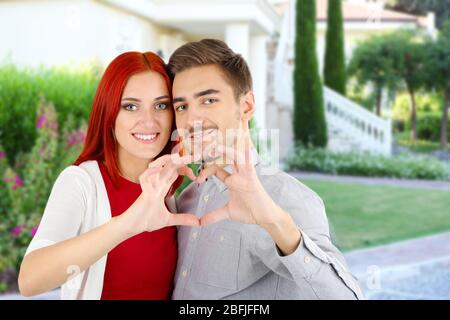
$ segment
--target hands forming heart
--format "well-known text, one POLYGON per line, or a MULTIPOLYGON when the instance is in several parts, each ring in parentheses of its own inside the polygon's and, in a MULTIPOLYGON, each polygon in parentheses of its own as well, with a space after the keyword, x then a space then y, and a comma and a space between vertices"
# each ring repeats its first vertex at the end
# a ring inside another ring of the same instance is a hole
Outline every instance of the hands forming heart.
POLYGON ((244 152, 225 146, 218 146, 216 151, 226 159, 231 161, 232 173, 227 172, 222 166, 213 164, 203 169, 197 178, 187 164, 198 160, 189 155, 181 157, 177 154, 165 155, 150 163, 148 169, 138 178, 143 192, 130 208, 131 212, 128 216, 128 221, 134 233, 156 230, 164 227, 177 225, 198 226, 206 226, 227 219, 247 224, 257 224, 263 227, 270 227, 279 221, 279 208, 265 190, 258 178, 252 157, 250 137, 247 129, 238 141, 244 144, 244 152), (229 195, 229 201, 225 206, 207 213, 200 218, 191 213, 170 213, 165 204, 165 198, 170 188, 179 175, 186 176, 195 182, 202 183, 210 176, 214 175, 218 178, 228 187, 229 195))
POLYGON ((169 211, 165 203, 166 197, 171 187, 179 175, 186 176, 195 181, 196 178, 191 169, 184 164, 193 161, 192 156, 187 156, 181 157, 176 154, 162 156, 149 164, 149 166, 139 177, 142 193, 129 209, 125 213, 121 215, 126 226, 127 232, 133 235, 146 231, 154 231, 165 227, 179 225, 200 226, 200 221, 198 217, 190 213, 180 213, 174 214, 169 211))
POLYGON ((263 226, 268 226, 274 224, 277 220, 277 206, 265 190, 260 181, 257 175, 252 156, 250 138, 248 134, 243 137, 244 143, 244 152, 240 152, 230 147, 220 146, 216 150, 227 159, 232 159, 232 173, 228 172, 218 165, 212 165, 202 170, 196 180, 197 183, 204 183, 207 177, 214 175, 218 178, 228 187, 229 195, 229 201, 225 206, 207 213, 201 217, 200 223, 203 227, 227 219, 236 221, 247 224, 257 224, 263 226))
POLYGON ((252 157, 249 132, 247 129, 241 138, 244 142, 244 153, 227 146, 218 146, 217 151, 228 159, 232 159, 232 173, 227 172, 222 166, 214 165, 206 167, 197 178, 187 164, 198 160, 188 155, 182 157, 176 154, 165 155, 150 163, 149 168, 139 177, 142 193, 124 216, 128 228, 133 235, 145 231, 153 231, 164 227, 177 225, 196 226, 206 226, 224 220, 232 220, 247 224, 258 224, 268 232, 283 254, 289 254, 296 249, 300 241, 301 235, 291 216, 277 205, 266 191, 258 178, 252 157), (208 212, 200 218, 190 213, 170 213, 165 204, 165 199, 169 190, 179 175, 187 176, 194 182, 203 183, 208 176, 214 175, 218 178, 228 187, 229 195, 229 201, 225 206, 208 212))

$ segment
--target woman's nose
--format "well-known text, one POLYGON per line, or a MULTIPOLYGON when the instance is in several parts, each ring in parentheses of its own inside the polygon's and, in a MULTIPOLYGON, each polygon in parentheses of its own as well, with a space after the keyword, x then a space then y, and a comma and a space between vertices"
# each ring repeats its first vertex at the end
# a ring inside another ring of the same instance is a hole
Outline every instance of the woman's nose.
POLYGON ((151 107, 149 108, 144 108, 143 113, 140 120, 146 124, 150 125, 155 123, 156 121, 155 116, 151 108, 151 107))

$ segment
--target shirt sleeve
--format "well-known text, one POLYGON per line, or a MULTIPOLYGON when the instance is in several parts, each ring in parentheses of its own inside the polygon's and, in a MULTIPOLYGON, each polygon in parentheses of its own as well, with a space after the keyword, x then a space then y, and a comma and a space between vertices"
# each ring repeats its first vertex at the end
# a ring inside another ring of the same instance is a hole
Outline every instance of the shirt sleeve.
POLYGON ((322 200, 310 190, 305 197, 301 195, 305 191, 291 185, 292 188, 282 187, 277 203, 281 207, 292 216, 299 229, 302 236, 300 243, 295 251, 287 256, 283 256, 269 234, 264 230, 258 235, 258 239, 255 243, 255 253, 264 263, 270 269, 284 278, 300 283, 300 279, 309 283, 319 299, 364 299, 357 279, 348 271, 344 257, 333 244, 330 238, 328 222, 322 200))
POLYGON ((172 213, 177 213, 177 207, 176 200, 175 196, 170 196, 165 199, 167 209, 172 213))
POLYGON ((25 254, 26 255, 36 250, 49 246, 76 236, 80 233, 82 223, 87 206, 88 175, 84 170, 76 166, 70 166, 63 170, 57 178, 53 186, 36 233, 29 245, 25 254))

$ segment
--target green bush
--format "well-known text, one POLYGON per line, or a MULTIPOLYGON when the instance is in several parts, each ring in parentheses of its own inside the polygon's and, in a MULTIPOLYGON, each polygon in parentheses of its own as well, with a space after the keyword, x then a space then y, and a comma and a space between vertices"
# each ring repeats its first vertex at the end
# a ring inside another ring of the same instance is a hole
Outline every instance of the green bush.
POLYGON ((26 249, 40 220, 55 179, 62 170, 73 162, 80 153, 87 121, 101 72, 97 66, 89 66, 75 70, 65 67, 22 69, 10 64, 0 66, 0 233, 0 293, 8 289, 1 275, 11 272, 17 272, 26 249))
MULTIPOLYGON (((417 132, 419 140, 427 140, 431 142, 440 142, 440 132, 442 112, 442 97, 436 93, 421 93, 416 96, 417 112, 417 132)), ((409 113, 410 105, 408 94, 401 94, 396 99, 393 105, 392 112, 394 132, 411 131, 411 125, 409 113)), ((450 135, 450 124, 448 127, 450 135)))
MULTIPOLYGON (((440 142, 440 134, 441 120, 442 114, 439 112, 424 112, 418 114, 417 119, 417 126, 418 138, 423 140, 427 140, 436 142, 440 142)), ((410 130, 411 125, 410 121, 406 121, 405 126, 406 130, 410 130)), ((450 136, 450 125, 446 128, 448 128, 448 133, 450 136)))
POLYGON ((40 220, 55 180, 61 171, 75 160, 81 151, 86 129, 86 122, 82 122, 80 128, 74 131, 72 129, 75 125, 74 117, 69 115, 63 126, 58 127, 57 114, 53 105, 42 100, 38 106, 38 120, 36 126, 37 135, 34 144, 28 153, 21 153, 11 167, 6 161, 6 157, 0 158, 0 174, 2 178, 0 185, 0 193, 2 197, 0 211, 2 218, 0 222, 0 273, 10 270, 18 270, 26 249, 30 242, 40 220))
POLYGON ((29 152, 34 144, 37 137, 36 123, 38 114, 39 101, 43 98, 53 103, 57 111, 58 123, 65 123, 69 116, 74 117, 71 130, 78 128, 82 121, 88 118, 96 88, 99 80, 100 72, 99 68, 95 66, 75 71, 68 68, 56 68, 20 69, 13 65, 7 64, 0 67, 0 143, 6 152, 10 165, 21 154, 29 152))
POLYGON ((335 174, 366 176, 389 177, 412 179, 421 179, 450 180, 450 165, 429 156, 411 156, 387 157, 379 155, 373 155, 366 153, 351 152, 347 153, 334 153, 321 148, 306 148, 299 146, 287 161, 289 170, 301 170, 335 174))

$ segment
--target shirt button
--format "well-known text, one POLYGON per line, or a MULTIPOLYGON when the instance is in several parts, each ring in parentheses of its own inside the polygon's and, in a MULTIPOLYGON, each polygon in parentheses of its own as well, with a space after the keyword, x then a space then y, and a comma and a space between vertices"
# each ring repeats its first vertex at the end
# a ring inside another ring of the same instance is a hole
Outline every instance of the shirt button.
POLYGON ((194 240, 195 239, 197 238, 197 232, 194 232, 192 236, 194 240))
POLYGON ((225 239, 223 235, 220 235, 220 241, 224 241, 224 239, 225 239))
POLYGON ((208 202, 209 198, 208 194, 207 196, 206 194, 203 198, 203 199, 205 203, 208 202))
POLYGON ((312 259, 308 256, 305 256, 304 258, 304 262, 307 264, 309 264, 311 260, 312 259))
POLYGON ((185 270, 182 272, 182 276, 185 277, 187 276, 187 270, 185 270))

